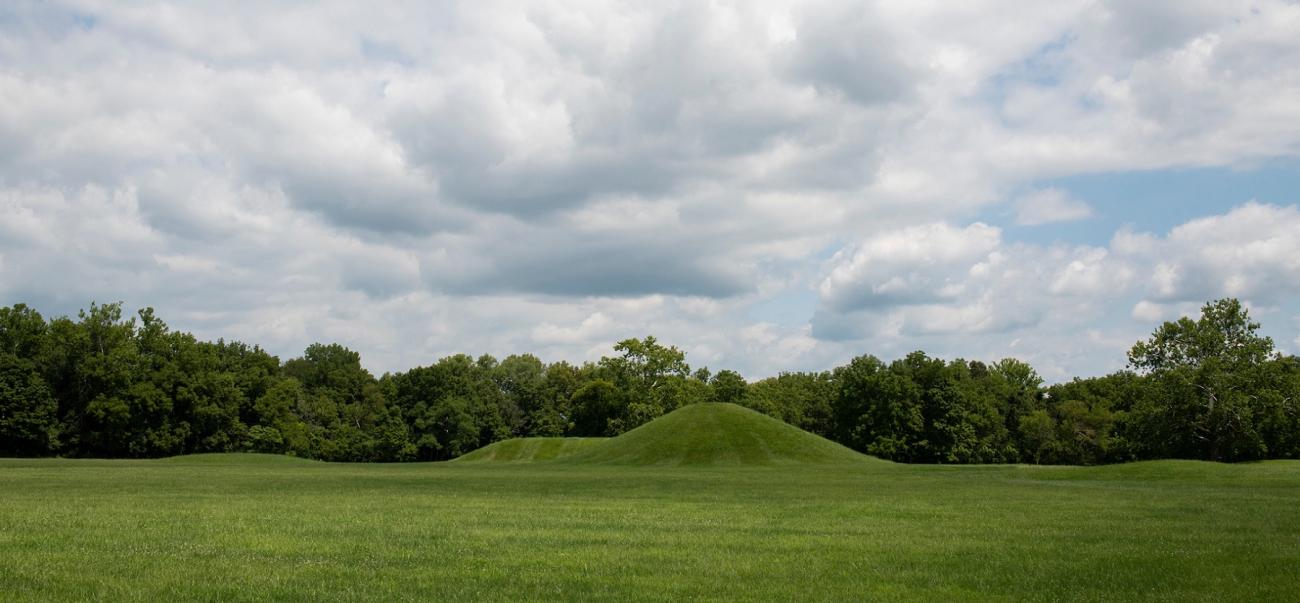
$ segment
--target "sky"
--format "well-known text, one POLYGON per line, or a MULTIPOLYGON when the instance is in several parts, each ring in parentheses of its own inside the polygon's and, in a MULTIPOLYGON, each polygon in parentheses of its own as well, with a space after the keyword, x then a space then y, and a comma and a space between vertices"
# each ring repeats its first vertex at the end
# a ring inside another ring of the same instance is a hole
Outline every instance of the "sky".
POLYGON ((776 2, 175 2, 16 1, 0 5, 0 306, 26 302, 48 316, 73 315, 92 301, 153 308, 172 328, 260 345, 287 360, 314 342, 337 342, 356 350, 375 374, 427 365, 446 355, 533 353, 548 361, 596 360, 621 339, 650 335, 684 350, 691 365, 734 369, 753 380, 786 371, 829 369, 863 353, 891 360, 918 349, 946 358, 1027 360, 1050 382, 1123 369, 1126 350, 1157 327, 1220 297, 1240 297, 1283 353, 1300 349, 1300 3, 1282 0, 776 2))

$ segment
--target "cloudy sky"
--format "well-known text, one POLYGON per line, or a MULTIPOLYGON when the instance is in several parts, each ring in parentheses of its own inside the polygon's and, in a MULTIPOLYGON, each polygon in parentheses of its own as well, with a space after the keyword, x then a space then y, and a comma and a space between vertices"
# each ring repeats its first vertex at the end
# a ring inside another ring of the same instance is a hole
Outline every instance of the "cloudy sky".
POLYGON ((1241 297, 1284 352, 1300 350, 1300 3, 1282 0, 758 2, 558 2, 265 3, 19 2, 0 6, 0 304, 27 303, 50 315, 73 314, 92 300, 153 307, 176 329, 258 343, 287 359, 315 340, 349 345, 377 373, 427 364, 446 354, 533 352, 548 360, 598 359, 619 339, 652 334, 685 350, 692 365, 737 369, 752 379, 787 370, 826 369, 865 352, 889 359, 919 349, 946 357, 1027 359, 1050 381, 1122 368, 1125 350, 1157 325, 1221 296, 1241 297))

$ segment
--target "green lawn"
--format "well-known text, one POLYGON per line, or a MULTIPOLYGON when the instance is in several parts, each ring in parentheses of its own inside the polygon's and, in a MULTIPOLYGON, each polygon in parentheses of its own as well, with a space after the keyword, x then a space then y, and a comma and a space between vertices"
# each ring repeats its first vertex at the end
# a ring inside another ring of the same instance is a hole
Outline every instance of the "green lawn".
POLYGON ((395 465, 331 464, 255 455, 207 455, 152 461, 0 460, 0 600, 436 600, 819 599, 842 600, 1300 600, 1300 461, 1228 465, 1188 462, 1159 462, 1097 468, 997 466, 940 467, 896 465, 862 457, 825 463, 621 465, 575 462, 595 447, 582 445, 567 459, 534 463, 467 462, 395 465))

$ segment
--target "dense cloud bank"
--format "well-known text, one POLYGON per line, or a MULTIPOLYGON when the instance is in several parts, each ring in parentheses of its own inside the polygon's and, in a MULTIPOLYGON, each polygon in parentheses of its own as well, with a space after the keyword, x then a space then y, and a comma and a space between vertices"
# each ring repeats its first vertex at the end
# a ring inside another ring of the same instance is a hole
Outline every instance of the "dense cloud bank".
POLYGON ((919 346, 967 356, 1019 355, 1035 361, 1052 380, 1118 369, 1120 353, 1153 319, 1177 316, 1213 296, 1239 296, 1293 334, 1297 199, 1239 199, 1209 216, 1149 233, 1128 229, 1088 244, 1026 243, 1009 230, 1101 218, 1094 202, 1038 182, 1078 174, 1215 167, 1245 169, 1300 152, 1300 7, 1291 2, 1080 2, 1024 3, 810 2, 678 3, 485 2, 277 5, 192 2, 174 5, 11 1, 0 14, 0 299, 71 313, 88 298, 154 305, 183 327, 207 337, 231 334, 288 354, 321 337, 348 342, 374 369, 395 370, 463 349, 534 350, 573 361, 592 360, 629 333, 659 332, 708 362, 724 362, 753 377, 844 362, 863 347, 900 355, 919 346))
POLYGON ((505 438, 533 436, 616 436, 682 406, 706 401, 742 404, 869 454, 896 461, 930 463, 1050 463, 1091 464, 1155 458, 1190 458, 1226 461, 1300 457, 1300 359, 1279 354, 1235 298, 1205 304, 1199 318, 1167 322, 1128 352, 1129 371, 1045 387, 1034 367, 1013 358, 992 362, 938 359, 918 351, 888 364, 867 354, 826 372, 790 372, 752 383, 730 370, 691 369, 683 352, 649 337, 618 342, 612 355, 585 364, 547 363, 530 354, 493 357, 448 356, 432 364, 376 378, 362 367, 360 355, 338 344, 308 346, 303 356, 283 362, 259 348, 236 342, 203 342, 169 327, 149 308, 125 320, 119 304, 90 307, 75 319, 47 319, 24 305, 0 308, 0 456, 156 457, 188 453, 253 451, 341 461, 446 460, 505 438))

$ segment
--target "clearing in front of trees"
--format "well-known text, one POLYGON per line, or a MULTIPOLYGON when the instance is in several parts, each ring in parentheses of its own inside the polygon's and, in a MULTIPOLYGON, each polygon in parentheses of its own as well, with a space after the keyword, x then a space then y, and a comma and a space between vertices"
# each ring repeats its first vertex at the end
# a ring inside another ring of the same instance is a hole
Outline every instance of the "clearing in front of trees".
POLYGON ((878 461, 736 406, 687 407, 613 439, 501 442, 448 464, 334 464, 260 455, 202 455, 150 461, 0 460, 0 592, 5 600, 312 600, 327 599, 438 600, 886 599, 895 600, 1300 600, 1300 512, 1300 462, 1278 461, 1233 465, 1166 460, 1095 468, 1016 466, 913 466, 878 461))

